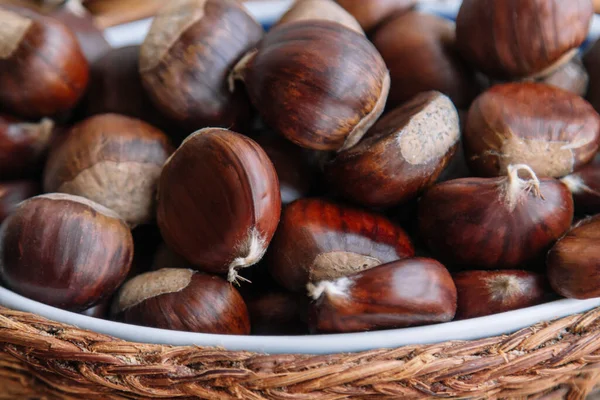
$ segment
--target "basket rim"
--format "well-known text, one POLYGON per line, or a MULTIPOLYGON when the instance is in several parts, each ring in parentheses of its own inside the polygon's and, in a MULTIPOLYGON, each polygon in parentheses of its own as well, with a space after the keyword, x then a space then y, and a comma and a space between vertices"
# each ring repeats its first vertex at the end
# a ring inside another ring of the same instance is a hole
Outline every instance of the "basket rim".
POLYGON ((32 313, 51 320, 132 342, 164 345, 220 347, 232 351, 247 351, 271 354, 328 354, 365 351, 382 348, 397 348, 402 346, 432 344, 456 340, 472 340, 512 333, 532 325, 588 311, 600 306, 600 298, 585 300, 575 300, 563 299, 523 309, 473 319, 416 327, 355 333, 295 336, 261 336, 210 334, 159 329, 133 325, 95 318, 53 307, 27 298, 0 286, 0 306, 19 311, 32 313))

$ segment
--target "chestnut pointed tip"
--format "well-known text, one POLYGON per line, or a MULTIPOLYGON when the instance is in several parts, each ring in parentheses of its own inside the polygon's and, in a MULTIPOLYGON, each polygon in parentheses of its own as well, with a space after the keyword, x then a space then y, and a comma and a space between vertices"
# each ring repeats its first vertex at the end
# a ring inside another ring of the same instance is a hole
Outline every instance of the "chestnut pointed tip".
POLYGON ((315 283, 309 282, 307 285, 307 291, 309 296, 314 300, 318 300, 321 296, 325 295, 331 297, 344 297, 348 296, 348 290, 352 285, 352 280, 347 277, 343 277, 338 279, 330 281, 322 281, 315 283))

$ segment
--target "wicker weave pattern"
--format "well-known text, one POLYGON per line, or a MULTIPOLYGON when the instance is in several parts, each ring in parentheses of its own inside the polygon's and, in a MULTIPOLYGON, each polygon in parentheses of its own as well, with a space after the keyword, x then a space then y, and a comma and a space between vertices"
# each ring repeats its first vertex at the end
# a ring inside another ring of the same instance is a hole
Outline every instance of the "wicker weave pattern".
POLYGON ((181 398, 230 399, 334 400, 352 398, 364 399, 441 398, 523 398, 529 396, 546 399, 564 398, 577 399, 584 398, 600 379, 600 309, 527 328, 511 335, 464 342, 452 342, 423 346, 410 346, 389 350, 377 350, 354 354, 339 354, 324 356, 294 355, 264 355, 247 352, 232 352, 216 348, 178 347, 132 343, 51 321, 32 314, 0 308, 0 389, 0 398, 97 399, 181 398))

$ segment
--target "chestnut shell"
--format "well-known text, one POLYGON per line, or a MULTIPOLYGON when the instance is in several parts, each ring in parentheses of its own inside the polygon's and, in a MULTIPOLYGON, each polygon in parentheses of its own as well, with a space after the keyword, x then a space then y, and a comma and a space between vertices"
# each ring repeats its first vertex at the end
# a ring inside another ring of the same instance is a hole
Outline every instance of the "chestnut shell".
POLYGON ((191 131, 206 127, 223 127, 244 130, 251 115, 250 104, 243 90, 230 91, 227 80, 229 73, 245 52, 255 47, 263 35, 263 29, 237 0, 185 0, 170 3, 159 12, 140 50, 140 71, 144 87, 157 108, 172 120, 177 121, 185 128, 191 131))
POLYGON ((572 174, 566 176, 560 180, 568 187, 572 194, 574 200, 576 213, 581 215, 586 213, 591 214, 595 214, 600 213, 600 154, 597 154, 592 162, 582 167, 572 174))
POLYGON ((390 109, 401 105, 423 91, 436 90, 449 96, 457 108, 467 108, 479 91, 474 72, 459 55, 455 42, 455 28, 452 22, 442 17, 421 12, 408 12, 391 19, 378 28, 372 37, 373 43, 382 56, 390 71, 391 85, 386 108, 390 109))
POLYGON ((502 271, 464 271, 453 275, 458 295, 457 311, 455 319, 463 319, 474 318, 529 307, 546 302, 552 298, 552 291, 545 276, 541 274, 522 270, 504 270, 502 271))
POLYGON ((581 221, 552 247, 547 256, 547 275, 553 289, 562 296, 570 298, 581 299, 600 297, 600 214, 581 221))
POLYGON ((535 83, 511 83, 494 86, 480 95, 470 107, 463 139, 466 158, 472 171, 478 175, 489 176, 505 175, 509 164, 528 164, 539 176, 560 177, 567 175, 590 161, 596 154, 600 141, 600 117, 590 104, 575 94, 547 85, 535 83))
POLYGON ((11 26, 0 39, 4 43, 0 56, 0 108, 26 118, 40 118, 66 112, 73 108, 84 93, 89 77, 88 64, 75 36, 67 26, 53 18, 41 15, 24 8, 1 6, 0 11, 0 24, 11 26))
POLYGON ((558 63, 565 54, 581 45, 586 38, 593 13, 591 0, 530 0, 508 1, 486 0, 464 0, 457 16, 456 25, 457 43, 462 54, 467 60, 485 74, 497 78, 524 77, 540 73, 558 63))
POLYGON ((417 4, 418 0, 342 0, 337 0, 337 3, 343 7, 351 14, 355 17, 364 30, 368 32, 374 30, 381 23, 385 21, 391 16, 405 12, 409 10, 417 4))
POLYGON ((167 287, 173 284, 172 277, 182 271, 187 272, 188 270, 163 269, 138 276, 125 284, 113 302, 113 307, 111 311, 112 318, 125 323, 165 329, 218 334, 250 334, 250 321, 246 305, 242 297, 233 286, 220 277, 199 272, 189 271, 189 282, 185 285, 180 285, 175 292, 167 287), (134 304, 126 308, 121 308, 125 299, 134 291, 141 291, 143 296, 134 304))
POLYGON ((114 212, 84 198, 63 194, 51 194, 34 197, 23 202, 14 213, 9 216, 0 227, 0 276, 7 287, 28 298, 54 306, 74 311, 83 311, 109 298, 124 280, 129 271, 133 255, 133 241, 129 228, 114 212))
POLYGON ((164 166, 159 183, 157 221, 164 239, 168 246, 198 268, 213 273, 233 273, 236 269, 251 265, 260 260, 272 238, 280 218, 281 202, 277 174, 267 155, 256 142, 235 132, 217 128, 206 128, 189 136, 164 166))
POLYGON ((510 269, 536 261, 569 229, 573 218, 573 201, 570 193, 565 185, 554 179, 541 178, 539 182, 539 192, 526 182, 515 182, 506 177, 498 178, 464 178, 441 183, 428 190, 420 200, 418 214, 420 236, 432 251, 448 262, 463 267, 483 269, 510 269), (517 191, 511 188, 513 184, 517 185, 517 191))
POLYGON ((322 293, 311 306, 309 317, 309 323, 311 330, 325 333, 366 331, 391 328, 397 328, 452 321, 456 311, 457 299, 456 287, 448 270, 436 260, 424 258, 412 258, 382 265, 336 281, 316 284, 311 290, 317 295, 322 288, 322 293))
POLYGON ((268 262, 271 273, 279 283, 289 290, 300 292, 304 291, 308 282, 333 279, 351 274, 380 264, 414 256, 414 249, 410 239, 404 230, 380 215, 318 199, 300 199, 290 204, 284 209, 279 227, 269 250, 268 262))
POLYGON ((284 24, 271 30, 259 44, 256 51, 248 55, 237 66, 233 76, 240 76, 244 81, 251 100, 267 124, 276 131, 300 146, 317 150, 337 150, 350 147, 359 141, 369 127, 373 125, 383 111, 389 88, 389 74, 382 58, 375 48, 364 36, 339 24, 328 21, 311 20, 284 24))

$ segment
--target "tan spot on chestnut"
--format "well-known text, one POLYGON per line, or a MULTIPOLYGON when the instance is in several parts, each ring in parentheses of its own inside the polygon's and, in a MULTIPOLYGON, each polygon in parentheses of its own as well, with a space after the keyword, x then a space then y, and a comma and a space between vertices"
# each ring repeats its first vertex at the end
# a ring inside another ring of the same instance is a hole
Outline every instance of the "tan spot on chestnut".
POLYGON ((3 21, 0 25, 0 59, 5 59, 10 58, 19 47, 21 43, 32 24, 32 20, 15 13, 5 10, 0 10, 0 21, 3 21))
POLYGON ((310 269, 310 281, 330 280, 339 278, 366 270, 382 264, 380 260, 376 258, 351 252, 339 251, 333 251, 331 252, 318 254, 313 263, 310 269))

